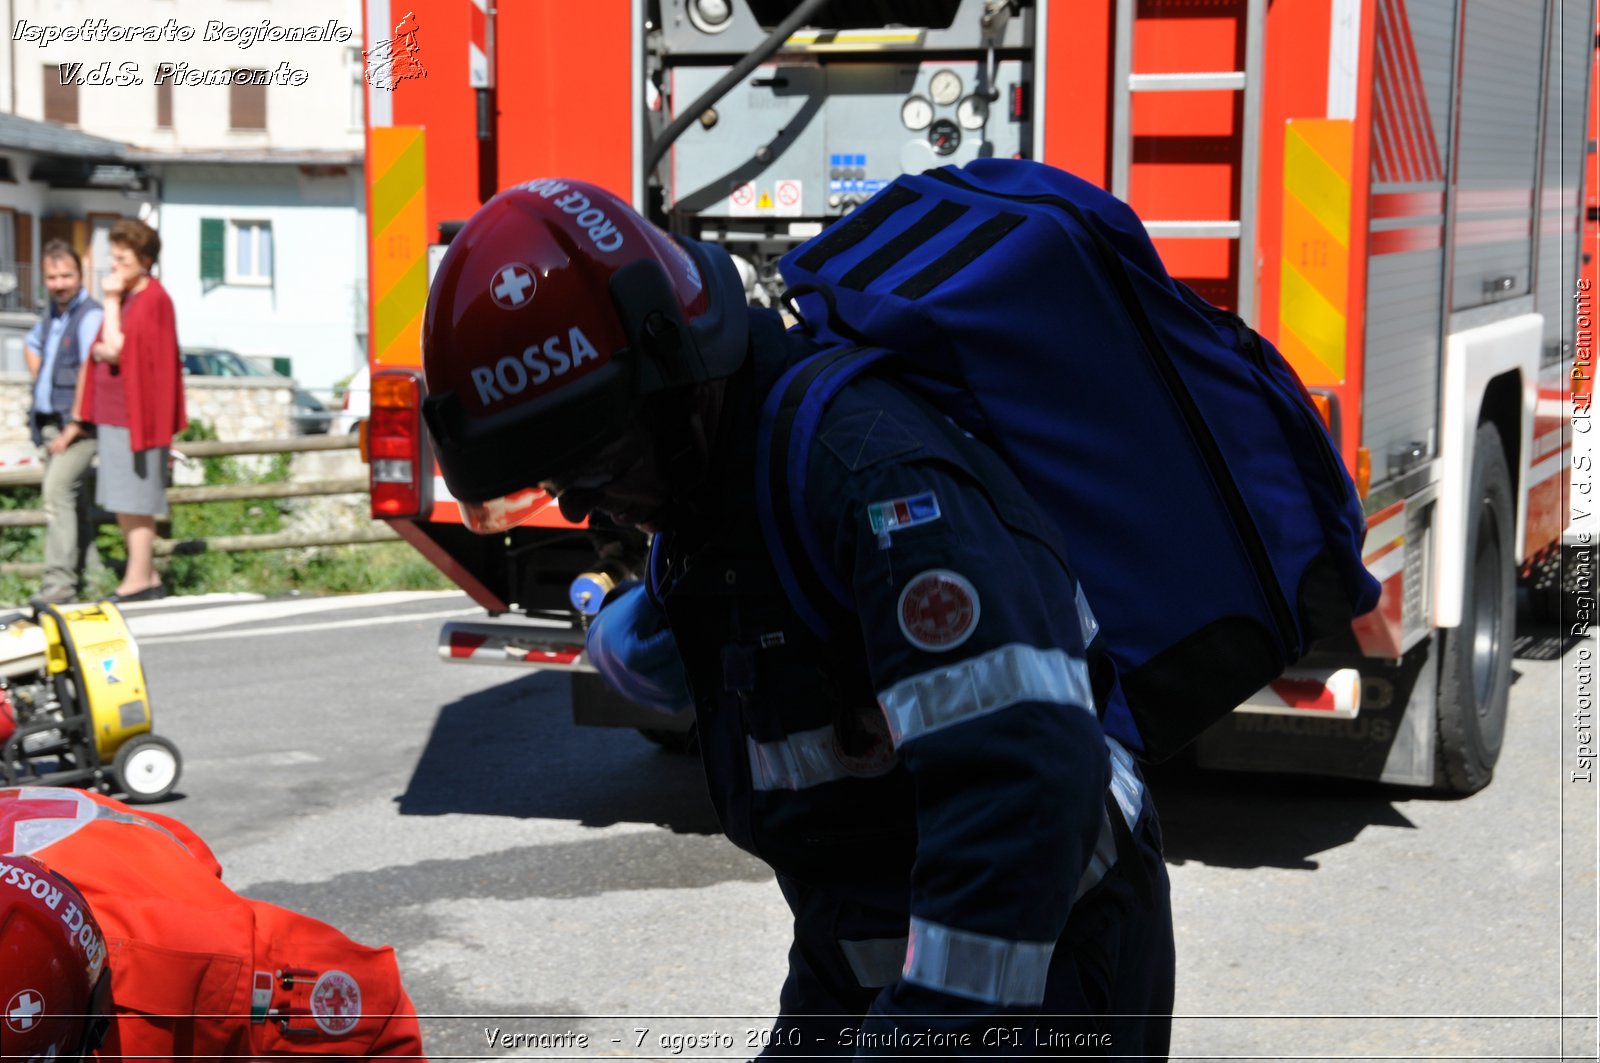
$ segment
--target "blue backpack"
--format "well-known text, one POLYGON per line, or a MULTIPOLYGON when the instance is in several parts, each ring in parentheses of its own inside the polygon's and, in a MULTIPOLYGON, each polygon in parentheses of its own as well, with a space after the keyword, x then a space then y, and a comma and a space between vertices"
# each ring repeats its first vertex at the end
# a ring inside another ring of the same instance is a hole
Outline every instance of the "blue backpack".
POLYGON ((792 306, 826 346, 787 370, 766 398, 758 444, 758 516, 787 598, 823 639, 850 608, 849 591, 809 533, 803 500, 806 455, 826 404, 848 381, 871 369, 907 383, 958 427, 996 450, 1057 527, 1120 676, 1121 694, 1103 709, 1106 730, 1151 761, 1168 757, 1295 662, 1315 640, 1339 632, 1376 604, 1380 588, 1360 560, 1366 520, 1355 489, 1300 381, 1275 349, 1233 314, 1217 309, 1168 275, 1135 213, 1109 193, 1064 172, 1028 161, 987 159, 898 179, 846 218, 785 256, 780 265, 792 306))

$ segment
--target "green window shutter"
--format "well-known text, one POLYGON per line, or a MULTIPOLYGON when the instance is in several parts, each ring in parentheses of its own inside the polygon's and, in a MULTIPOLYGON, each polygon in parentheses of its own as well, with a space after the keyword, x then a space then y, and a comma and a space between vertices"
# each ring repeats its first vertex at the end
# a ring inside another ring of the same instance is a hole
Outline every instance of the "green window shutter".
POLYGON ((209 288, 223 283, 225 279, 225 239, 224 220, 219 218, 201 218, 200 252, 200 276, 204 287, 209 288))

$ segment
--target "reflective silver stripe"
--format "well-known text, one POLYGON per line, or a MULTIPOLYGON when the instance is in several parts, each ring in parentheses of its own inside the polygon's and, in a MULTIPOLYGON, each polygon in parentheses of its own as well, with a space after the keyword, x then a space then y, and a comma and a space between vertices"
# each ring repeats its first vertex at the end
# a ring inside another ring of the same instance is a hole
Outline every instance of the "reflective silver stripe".
POLYGON ((913 917, 910 922, 910 936, 903 977, 914 984, 993 1005, 1039 1005, 1043 1002, 1047 977, 1055 942, 1020 942, 959 930, 913 917))
POLYGON ((1106 743, 1110 754, 1112 773, 1110 788, 1130 829, 1137 823, 1140 810, 1144 802, 1145 787, 1136 768, 1132 755, 1114 738, 1107 736, 1106 743))
POLYGON ((832 724, 816 729, 792 734, 781 740, 761 744, 747 736, 747 744, 753 789, 760 791, 803 789, 845 777, 849 774, 835 754, 835 732, 832 724))
POLYGON ((1012 644, 972 658, 903 680, 878 694, 896 748, 913 739, 951 725, 1023 702, 1034 701, 1072 705, 1093 713, 1093 697, 1086 662, 1059 649, 1041 649, 1021 644, 1012 644))
POLYGON ((1075 605, 1080 625, 1081 635, 1086 647, 1093 639, 1098 633, 1101 628, 1088 603, 1081 584, 1077 588, 1075 598, 1075 605))
POLYGON ((1081 876, 1073 898, 1074 903, 1102 880, 1116 862, 1116 840, 1112 830, 1108 812, 1102 807, 1100 831, 1088 865, 1081 876))
MULTIPOLYGON (((1112 771, 1110 790, 1130 831, 1135 827, 1144 798, 1145 788, 1131 755, 1116 739, 1107 736, 1105 740, 1109 751, 1112 771)), ((1076 889, 1074 901, 1080 898, 1097 884, 1116 862, 1117 848, 1108 813, 1102 809, 1102 822, 1095 849, 1076 889)))
POLYGON ((839 945, 859 985, 865 988, 881 988, 898 981, 905 963, 909 939, 903 936, 896 938, 853 940, 839 940, 839 945))

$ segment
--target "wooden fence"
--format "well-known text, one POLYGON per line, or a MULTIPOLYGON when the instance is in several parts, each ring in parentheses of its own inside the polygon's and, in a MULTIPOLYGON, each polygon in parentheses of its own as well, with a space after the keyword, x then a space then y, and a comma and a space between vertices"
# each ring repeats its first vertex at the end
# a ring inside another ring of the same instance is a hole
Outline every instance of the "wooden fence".
MULTIPOLYGON (((374 523, 368 526, 319 534, 292 532, 182 540, 158 538, 154 550, 157 557, 358 544, 391 541, 400 538, 385 524, 374 523)), ((366 476, 295 481, 171 487, 166 494, 170 505, 220 501, 248 501, 363 493, 369 489, 366 476)), ((234 442, 216 441, 190 441, 174 443, 174 456, 180 459, 345 450, 357 448, 353 435, 319 435, 281 439, 234 442)), ((43 467, 39 465, 0 472, 0 490, 18 487, 37 487, 42 483, 43 467)), ((47 523, 43 510, 0 510, 0 528, 44 527, 47 523)), ((0 572, 35 577, 43 575, 43 562, 12 562, 0 564, 0 572)))

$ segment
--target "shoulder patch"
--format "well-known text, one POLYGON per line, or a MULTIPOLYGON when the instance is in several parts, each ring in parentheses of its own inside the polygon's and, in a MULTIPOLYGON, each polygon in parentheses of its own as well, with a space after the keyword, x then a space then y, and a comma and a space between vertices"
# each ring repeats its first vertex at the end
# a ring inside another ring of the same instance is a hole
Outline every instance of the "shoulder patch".
POLYGON ((981 611, 978 593, 972 583, 959 573, 946 569, 929 569, 913 577, 901 592, 897 605, 897 615, 901 632, 912 646, 929 653, 940 653, 954 649, 968 640, 976 630, 981 611))
POLYGON ((928 491, 917 495, 871 503, 866 510, 870 528, 876 537, 880 549, 888 549, 891 544, 891 536, 894 531, 937 521, 942 515, 935 492, 928 491))
POLYGON ((344 1036, 353 1031, 361 1017, 361 990, 355 979, 345 972, 337 969, 323 972, 316 980, 310 996, 310 1009, 317 1026, 331 1036, 344 1036))
POLYGON ((829 424, 817 437, 848 470, 854 472, 889 459, 920 450, 923 444, 884 409, 870 409, 846 414, 829 424))

